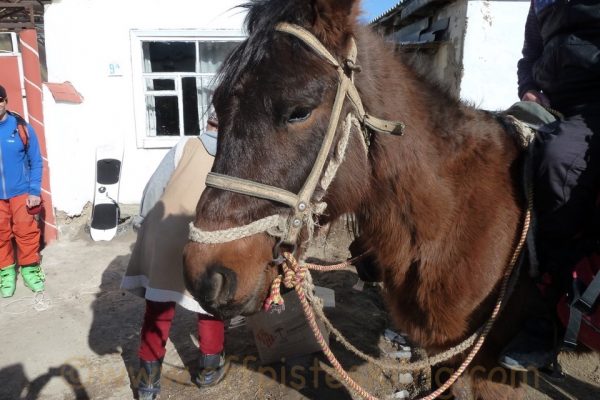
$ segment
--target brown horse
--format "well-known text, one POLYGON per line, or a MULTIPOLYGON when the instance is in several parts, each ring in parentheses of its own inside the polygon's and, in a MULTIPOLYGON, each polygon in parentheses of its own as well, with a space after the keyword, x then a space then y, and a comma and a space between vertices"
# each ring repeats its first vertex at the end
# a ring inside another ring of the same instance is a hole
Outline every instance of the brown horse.
MULTIPOLYGON (((412 340, 433 354, 462 341, 488 320, 498 294, 501 279, 513 253, 520 230, 525 202, 516 179, 521 162, 521 151, 498 117, 459 102, 415 73, 388 44, 357 22, 359 0, 256 0, 248 5, 247 29, 250 35, 225 62, 213 101, 220 122, 218 149, 212 172, 269 185, 298 194, 309 176, 328 128, 339 79, 336 68, 298 38, 276 28, 280 22, 291 23, 310 31, 351 75, 354 69, 355 82, 365 110, 379 117, 403 121, 406 127, 404 137, 363 128, 368 134, 367 152, 359 129, 351 133, 344 160, 326 193, 318 187, 313 197, 323 196, 328 208, 317 217, 317 224, 324 224, 350 212, 355 215, 363 239, 383 271, 386 301, 398 327, 408 333, 412 340), (355 38, 361 72, 344 61, 355 38)), ((272 262, 279 238, 265 232, 217 244, 189 242, 184 253, 187 286, 205 308, 225 318, 238 314, 252 314, 259 310, 278 271, 277 263, 272 262)), ((515 332, 524 315, 527 285, 519 284, 468 375, 462 378, 477 398, 494 399, 519 397, 510 374, 495 367, 499 350, 515 332)), ((209 187, 199 201, 194 225, 207 232, 243 226, 273 214, 290 214, 290 209, 280 202, 209 187)), ((335 131, 334 144, 339 141, 343 130, 341 122, 335 131)), ((352 111, 352 105, 346 100, 341 116, 352 111)), ((296 243, 307 238, 305 228, 296 243)), ((326 154, 332 159, 334 147, 326 154)))

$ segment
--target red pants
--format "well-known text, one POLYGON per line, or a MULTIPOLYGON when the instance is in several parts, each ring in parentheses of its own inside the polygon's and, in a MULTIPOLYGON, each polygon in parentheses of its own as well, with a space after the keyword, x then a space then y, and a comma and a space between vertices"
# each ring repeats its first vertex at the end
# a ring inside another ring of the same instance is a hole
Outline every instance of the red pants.
MULTIPOLYGON (((164 357, 166 350, 166 344, 173 318, 175 314, 175 302, 157 302, 146 300, 146 309, 141 334, 141 340, 139 352, 139 357, 145 361, 154 361, 164 357)), ((218 354, 224 349, 224 325, 223 321, 205 314, 198 313, 198 335, 200 352, 204 354, 218 354)))
POLYGON ((17 256, 19 265, 27 265, 39 263, 40 230, 34 216, 29 214, 26 207, 26 201, 29 194, 23 194, 7 200, 0 200, 0 269, 15 264, 14 251, 12 243, 13 235, 17 245, 17 256))

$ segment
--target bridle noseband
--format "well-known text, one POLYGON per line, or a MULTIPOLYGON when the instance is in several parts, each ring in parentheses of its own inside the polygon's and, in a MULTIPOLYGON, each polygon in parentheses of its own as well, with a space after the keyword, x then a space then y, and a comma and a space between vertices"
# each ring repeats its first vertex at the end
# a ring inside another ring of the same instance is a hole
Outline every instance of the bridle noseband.
MULTIPOLYGON (((299 235, 304 226, 308 228, 310 238, 314 227, 314 215, 322 213, 327 204, 314 202, 313 196, 325 167, 334 139, 346 97, 350 102, 354 111, 352 115, 360 124, 367 151, 370 141, 370 133, 374 131, 402 136, 404 128, 404 123, 379 119, 366 112, 354 81, 354 72, 361 69, 356 63, 357 51, 355 40, 350 38, 351 47, 346 59, 341 65, 336 59, 312 33, 297 25, 286 23, 281 23, 276 26, 277 31, 290 34, 301 40, 320 56, 336 68, 339 79, 338 87, 327 130, 317 158, 309 175, 299 193, 296 194, 287 190, 245 179, 210 172, 206 179, 206 186, 273 201, 284 204, 291 208, 291 213, 284 215, 279 214, 264 218, 242 227, 216 231, 203 231, 190 223, 190 240, 202 243, 222 243, 242 238, 261 232, 266 232, 281 239, 279 243, 295 246, 299 235)), ((322 185, 323 193, 328 189, 322 185)), ((347 118, 347 125, 352 119, 347 118)))

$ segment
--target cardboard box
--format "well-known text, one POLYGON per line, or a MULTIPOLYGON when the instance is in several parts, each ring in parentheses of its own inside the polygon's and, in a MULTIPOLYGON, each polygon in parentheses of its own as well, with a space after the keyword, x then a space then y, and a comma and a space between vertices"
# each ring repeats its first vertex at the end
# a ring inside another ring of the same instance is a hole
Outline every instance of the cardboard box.
MULTIPOLYGON (((284 294, 285 310, 280 313, 276 311, 262 312, 247 318, 248 324, 252 330, 262 365, 268 364, 299 356, 321 351, 321 347, 316 340, 303 312, 301 304, 296 293, 292 291, 284 294)), ((320 288, 323 290, 315 290, 318 296, 323 298, 326 304, 334 304, 334 294, 332 289, 320 288)), ((329 335, 321 321, 317 319, 318 326, 327 344, 329 344, 329 335)))

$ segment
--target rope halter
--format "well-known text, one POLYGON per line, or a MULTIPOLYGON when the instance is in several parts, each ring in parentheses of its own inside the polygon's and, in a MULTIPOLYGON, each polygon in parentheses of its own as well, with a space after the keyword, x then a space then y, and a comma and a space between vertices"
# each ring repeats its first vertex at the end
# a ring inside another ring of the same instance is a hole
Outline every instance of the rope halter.
POLYGON ((328 186, 344 156, 346 146, 345 144, 341 155, 339 150, 337 160, 331 160, 328 179, 321 179, 334 139, 346 97, 350 100, 354 112, 348 115, 344 131, 350 132, 352 124, 359 126, 365 141, 365 149, 368 150, 370 137, 369 132, 374 131, 397 135, 403 135, 404 123, 384 120, 375 117, 366 112, 354 81, 354 72, 360 69, 356 63, 357 51, 355 40, 350 38, 350 51, 342 64, 335 58, 314 35, 302 27, 287 23, 281 23, 276 26, 277 31, 291 34, 303 42, 335 68, 338 74, 338 87, 327 130, 317 158, 309 175, 299 193, 297 194, 284 189, 236 177, 210 172, 206 179, 206 186, 273 201, 287 205, 291 209, 290 213, 273 215, 244 226, 220 231, 207 232, 195 227, 191 222, 189 240, 202 243, 222 243, 242 238, 261 232, 267 232, 273 236, 279 237, 282 242, 294 246, 304 225, 308 230, 308 238, 312 238, 314 227, 314 216, 323 213, 327 204, 312 201, 314 193, 320 182, 324 193, 327 189, 324 184, 328 186))

